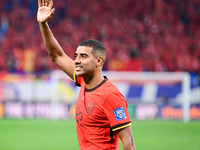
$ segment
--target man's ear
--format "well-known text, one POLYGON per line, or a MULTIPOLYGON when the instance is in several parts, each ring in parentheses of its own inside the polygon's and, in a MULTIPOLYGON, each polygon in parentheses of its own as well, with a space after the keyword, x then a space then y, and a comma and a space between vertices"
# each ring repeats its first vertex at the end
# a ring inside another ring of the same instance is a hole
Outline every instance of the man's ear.
POLYGON ((103 58, 102 57, 98 57, 97 60, 96 67, 103 66, 103 58))

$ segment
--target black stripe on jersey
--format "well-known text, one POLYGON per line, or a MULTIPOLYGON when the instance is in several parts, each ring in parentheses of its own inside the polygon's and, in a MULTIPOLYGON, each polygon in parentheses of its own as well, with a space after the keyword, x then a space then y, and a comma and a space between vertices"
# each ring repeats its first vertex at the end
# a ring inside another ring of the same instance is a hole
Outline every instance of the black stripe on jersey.
POLYGON ((110 126, 110 140, 111 138, 110 143, 112 143, 113 139, 113 132, 110 126))
POLYGON ((111 126, 112 131, 114 131, 118 129, 119 128, 120 129, 123 128, 123 126, 127 127, 125 126, 131 123, 130 121, 128 122, 127 122, 113 126, 112 128, 111 126), (120 127, 121 127, 121 128, 120 128, 120 127))

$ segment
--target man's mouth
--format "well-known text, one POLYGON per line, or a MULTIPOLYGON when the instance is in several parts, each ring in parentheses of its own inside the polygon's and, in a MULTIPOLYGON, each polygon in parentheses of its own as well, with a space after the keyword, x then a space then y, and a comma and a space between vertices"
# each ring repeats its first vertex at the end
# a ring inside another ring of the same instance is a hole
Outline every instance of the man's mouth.
POLYGON ((76 66, 75 69, 76 67, 76 71, 80 71, 82 68, 82 66, 76 66))

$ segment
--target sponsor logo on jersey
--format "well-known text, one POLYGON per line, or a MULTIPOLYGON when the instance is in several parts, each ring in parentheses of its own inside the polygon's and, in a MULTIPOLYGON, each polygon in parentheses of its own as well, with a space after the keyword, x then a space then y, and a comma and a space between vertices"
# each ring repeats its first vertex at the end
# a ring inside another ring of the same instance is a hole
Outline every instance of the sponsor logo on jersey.
POLYGON ((79 123, 80 126, 82 127, 82 126, 81 122, 83 118, 83 114, 79 107, 76 109, 76 115, 75 115, 77 123, 79 123))
POLYGON ((113 110, 115 115, 116 120, 118 121, 122 120, 126 118, 126 115, 123 107, 119 107, 119 108, 113 110))

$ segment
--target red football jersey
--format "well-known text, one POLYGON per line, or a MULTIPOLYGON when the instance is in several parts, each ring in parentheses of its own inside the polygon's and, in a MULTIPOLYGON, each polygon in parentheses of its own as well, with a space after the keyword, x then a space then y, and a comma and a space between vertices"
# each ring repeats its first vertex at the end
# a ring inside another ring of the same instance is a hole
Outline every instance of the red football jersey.
POLYGON ((81 150, 118 150, 120 141, 116 131, 117 130, 131 125, 131 120, 130 120, 127 108, 127 103, 123 95, 119 91, 115 85, 114 85, 106 78, 98 85, 92 89, 86 89, 84 81, 82 77, 75 77, 75 84, 81 86, 79 95, 76 106, 76 119, 77 123, 76 127, 79 144, 81 150))

